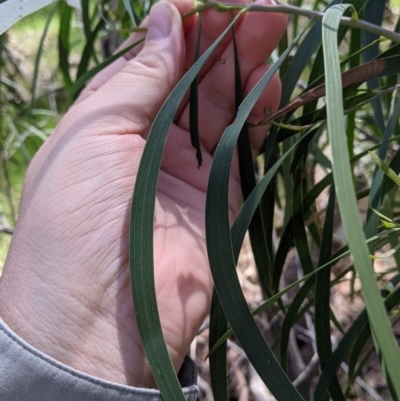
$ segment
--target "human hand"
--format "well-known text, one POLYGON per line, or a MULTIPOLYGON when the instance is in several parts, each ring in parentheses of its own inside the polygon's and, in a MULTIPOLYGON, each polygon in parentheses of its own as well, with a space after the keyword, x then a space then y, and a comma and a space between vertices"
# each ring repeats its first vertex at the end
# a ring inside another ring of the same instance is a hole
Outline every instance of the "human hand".
MULTIPOLYGON (((32 345, 56 359, 78 370, 110 381, 142 387, 154 386, 137 330, 131 295, 128 260, 128 221, 134 183, 150 126, 159 109, 174 86, 193 62, 197 32, 195 17, 182 22, 180 14, 192 8, 190 0, 174 0, 174 3, 159 3, 154 6, 147 21, 148 32, 145 45, 119 60, 96 77, 62 120, 52 136, 39 151, 29 168, 24 186, 18 222, 0 285, 0 315, 15 332, 32 345)), ((175 368, 179 370, 189 346, 208 311, 212 286, 205 244, 204 221, 206 189, 214 149, 224 129, 235 117, 233 49, 229 34, 201 72, 199 92, 200 133, 203 150, 203 166, 198 170, 194 150, 190 143, 188 98, 182 103, 170 132, 160 174, 155 213, 154 237, 156 290, 163 333, 175 368)), ((245 94, 249 91, 267 69, 265 61, 276 46, 286 27, 286 16, 268 13, 248 13, 236 25, 236 36, 245 94)), ((231 20, 228 14, 210 10, 203 13, 201 46, 203 51, 216 39, 231 20)), ((254 123, 264 116, 263 110, 276 109, 279 102, 280 84, 277 76, 266 89, 248 119, 254 123)), ((241 200, 240 179, 236 160, 233 165, 230 189, 230 209, 233 217, 237 213, 241 200)), ((266 135, 265 128, 251 129, 252 148, 256 153, 266 135)), ((259 0, 259 4, 271 4, 270 0, 259 0)))

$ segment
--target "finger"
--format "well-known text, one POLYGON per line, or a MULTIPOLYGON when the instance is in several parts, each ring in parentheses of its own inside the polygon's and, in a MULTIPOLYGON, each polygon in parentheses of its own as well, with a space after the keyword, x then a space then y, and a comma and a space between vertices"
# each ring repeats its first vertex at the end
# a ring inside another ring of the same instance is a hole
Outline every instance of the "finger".
MULTIPOLYGON (((199 87, 199 114, 204 117, 199 119, 199 127, 202 144, 207 151, 211 152, 215 147, 225 127, 231 122, 235 115, 234 77, 233 45, 231 41, 219 58, 201 81, 199 87)), ((236 38, 242 82, 246 84, 251 73, 259 66, 263 65, 273 50, 277 45, 286 28, 287 20, 285 15, 272 13, 247 13, 236 32, 236 38)), ((189 107, 187 104, 178 122, 179 126, 185 129, 189 129, 189 107)), ((257 4, 271 4, 272 0, 258 0, 257 4)), ((267 106, 272 108, 276 100, 272 99, 267 106)))
MULTIPOLYGON (((144 44, 142 42, 126 53, 96 75, 85 88, 75 102, 76 105, 91 95, 125 67, 126 63, 138 55, 142 51, 144 44)), ((194 7, 192 0, 168 0, 169 3, 174 4, 181 16, 194 7)), ((114 52, 116 53, 145 38, 146 34, 146 31, 142 32, 135 32, 114 52)), ((194 16, 190 18, 185 18, 182 22, 185 35, 186 34, 191 31, 195 22, 195 18, 194 16)), ((147 28, 148 20, 147 16, 140 25, 141 28, 147 28)))
POLYGON ((155 3, 151 11, 148 21, 148 29, 145 43, 141 52, 134 58, 126 63, 122 69, 97 90, 94 94, 81 103, 82 107, 77 108, 75 115, 82 109, 85 115, 96 115, 96 125, 101 124, 103 120, 109 127, 111 122, 115 132, 144 134, 154 119, 161 106, 182 75, 185 48, 184 47, 184 37, 181 17, 176 7, 166 2, 155 3))

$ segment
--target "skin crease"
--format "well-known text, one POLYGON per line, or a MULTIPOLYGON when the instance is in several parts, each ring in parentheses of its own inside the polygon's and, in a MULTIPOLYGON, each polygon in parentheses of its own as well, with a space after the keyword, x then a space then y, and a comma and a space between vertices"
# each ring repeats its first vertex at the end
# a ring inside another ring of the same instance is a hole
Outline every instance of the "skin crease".
MULTIPOLYGON (((145 23, 149 29, 146 42, 96 76, 62 120, 51 137, 38 152, 28 170, 24 186, 18 221, 0 284, 0 317, 19 335, 33 346, 54 358, 78 370, 114 382, 141 387, 155 386, 145 358, 136 326, 130 287, 128 260, 128 222, 133 188, 146 136, 157 112, 174 86, 192 63, 197 31, 197 19, 193 16, 182 23, 181 14, 192 8, 190 0, 156 3, 145 23), (161 29, 170 33, 167 38, 159 39, 161 29)), ((207 259, 204 228, 205 194, 214 149, 225 127, 234 117, 234 76, 232 43, 229 34, 202 71, 199 92, 200 131, 203 148, 203 166, 198 170, 194 149, 190 146, 188 98, 183 101, 170 132, 160 174, 155 213, 154 248, 156 290, 163 332, 175 369, 179 370, 191 342, 209 310, 212 282, 207 259)), ((245 94, 249 91, 267 69, 265 62, 285 31, 287 23, 285 15, 266 13, 247 13, 235 28, 245 94)), ((202 52, 212 43, 229 23, 230 15, 208 9, 203 15, 202 52)), ((248 120, 255 123, 264 116, 263 110, 277 110, 280 94, 280 80, 276 76, 261 96, 248 120)), ((237 159, 233 163, 230 190, 230 211, 233 219, 240 207, 241 195, 237 159)), ((265 126, 251 131, 252 146, 255 154, 267 133, 265 126)), ((261 4, 271 4, 271 0, 257 0, 261 4)), ((135 34, 131 42, 144 34, 135 34)))

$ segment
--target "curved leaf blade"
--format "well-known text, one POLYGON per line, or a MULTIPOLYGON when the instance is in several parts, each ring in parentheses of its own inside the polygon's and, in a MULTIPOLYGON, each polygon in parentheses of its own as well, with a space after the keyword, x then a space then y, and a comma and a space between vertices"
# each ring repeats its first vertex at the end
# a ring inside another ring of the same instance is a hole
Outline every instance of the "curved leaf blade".
POLYGON ((251 91, 240 106, 234 123, 227 127, 217 147, 211 169, 206 202, 206 239, 210 265, 219 299, 234 332, 254 367, 273 395, 278 399, 303 400, 291 383, 276 360, 272 352, 266 343, 253 318, 242 293, 235 267, 235 261, 232 244, 229 220, 229 208, 228 193, 231 163, 236 143, 242 127, 261 93, 302 35, 303 30, 278 60, 251 91))
POLYGON ((340 71, 339 55, 337 45, 337 32, 341 17, 350 5, 338 5, 328 9, 323 18, 323 37, 324 59, 326 75, 326 92, 328 127, 328 133, 332 149, 332 166, 339 208, 344 229, 353 258, 355 268, 359 275, 362 286, 362 291, 371 325, 376 347, 384 362, 387 374, 388 383, 391 390, 400 395, 400 383, 397 379, 400 374, 400 352, 392 332, 391 326, 384 307, 375 279, 356 202, 349 159, 343 114, 343 104, 342 85, 340 71))
POLYGON ((164 339, 158 312, 154 281, 153 240, 153 224, 158 177, 166 141, 176 110, 189 87, 211 54, 241 15, 243 13, 239 13, 225 30, 183 77, 171 93, 161 108, 151 128, 141 160, 134 190, 130 219, 129 252, 132 294, 138 328, 143 347, 157 385, 166 401, 184 401, 185 399, 168 353, 164 339))

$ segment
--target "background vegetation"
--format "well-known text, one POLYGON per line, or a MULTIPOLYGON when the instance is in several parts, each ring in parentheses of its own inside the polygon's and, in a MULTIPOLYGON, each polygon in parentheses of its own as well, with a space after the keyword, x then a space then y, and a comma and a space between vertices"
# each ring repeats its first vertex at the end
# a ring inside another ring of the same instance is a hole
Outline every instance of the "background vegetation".
MULTIPOLYGON (((243 101, 241 91, 236 94, 237 105, 241 104, 237 118, 221 140, 221 151, 215 155, 207 201, 207 242, 216 288, 211 315, 197 338, 197 360, 200 370, 202 399, 217 399, 262 400, 272 396, 281 401, 293 400, 400 399, 400 355, 397 343, 399 334, 400 264, 398 232, 399 198, 397 175, 400 171, 400 99, 399 95, 400 49, 400 5, 398 1, 366 0, 347 1, 354 9, 340 6, 341 2, 294 0, 278 6, 291 15, 288 32, 270 61, 282 77, 283 91, 280 112, 267 116, 261 124, 272 123, 272 128, 255 168, 248 159, 246 116, 272 74, 266 75, 252 93, 243 101), (222 184, 230 172, 226 169, 237 139, 240 155, 245 203, 233 228, 228 226, 226 197, 222 184), (204 362, 208 349, 203 342, 208 338, 210 350, 229 327, 235 332, 204 362), (241 290, 235 268, 247 226, 249 230, 238 271, 242 286, 241 290), (255 320, 250 315, 248 306, 258 308, 255 320), (265 382, 257 390, 255 376, 265 382), (378 26, 375 30, 356 18, 378 26), (243 263, 243 254, 251 260, 243 263), (322 21, 321 13, 329 7, 322 21), (309 23, 310 14, 316 18, 309 23)), ((18 22, 0 37, 0 125, 1 129, 0 220, 0 255, 3 263, 18 212, 18 202, 24 174, 30 160, 90 77, 114 59, 113 52, 149 12, 152 1, 126 0, 67 1, 59 0, 18 22)), ((172 383, 174 375, 172 371, 156 378, 166 400, 182 400, 179 389, 165 389, 165 383, 172 383)), ((156 182, 157 170, 145 168, 147 162, 157 166, 162 155, 148 160, 146 151, 139 180, 156 182)), ((167 135, 169 126, 156 123, 147 144, 167 135)), ((179 85, 181 89, 189 88, 203 61, 203 57, 179 85)), ((135 191, 137 205, 149 205, 155 194, 135 191)), ((176 92, 164 109, 171 117, 180 100, 176 92)), ((133 220, 132 229, 151 238, 151 224, 138 226, 133 220)), ((147 349, 149 359, 157 366, 162 349, 147 349)), ((159 330, 156 316, 149 327, 142 326, 142 332, 159 330)), ((146 303, 154 302, 152 293, 136 292, 146 303)), ((198 4, 199 13, 205 7, 221 7, 214 3, 198 4)), ((144 211, 152 222, 150 208, 144 211)))

